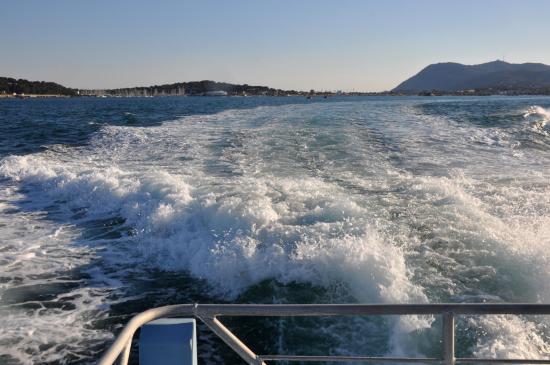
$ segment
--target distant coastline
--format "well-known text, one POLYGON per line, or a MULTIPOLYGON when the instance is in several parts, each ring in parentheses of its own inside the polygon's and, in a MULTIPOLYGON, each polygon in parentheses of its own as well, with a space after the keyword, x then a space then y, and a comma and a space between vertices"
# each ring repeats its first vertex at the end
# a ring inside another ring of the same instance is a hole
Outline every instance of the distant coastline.
POLYGON ((350 93, 327 91, 318 91, 314 90, 304 91, 276 89, 266 86, 257 86, 246 84, 234 84, 207 80, 148 86, 111 89, 75 89, 65 87, 57 83, 0 77, 0 97, 8 98, 47 97, 152 97, 175 96, 304 96, 308 97, 313 96, 354 95, 360 95, 365 93, 350 93))
POLYGON ((420 73, 393 90, 378 92, 367 92, 355 91, 351 92, 339 91, 320 91, 314 90, 304 91, 277 89, 266 86, 255 86, 247 84, 234 84, 207 80, 148 86, 111 89, 80 89, 68 88, 55 82, 33 81, 4 77, 0 77, 0 98, 55 98, 78 97, 154 97, 177 96, 262 96, 283 97, 287 96, 318 97, 326 98, 336 96, 481 96, 504 95, 516 96, 521 95, 550 95, 550 87, 522 85, 509 85, 503 84, 495 86, 473 88, 454 90, 433 88, 429 89, 424 88, 408 89, 401 87, 423 73, 420 73))

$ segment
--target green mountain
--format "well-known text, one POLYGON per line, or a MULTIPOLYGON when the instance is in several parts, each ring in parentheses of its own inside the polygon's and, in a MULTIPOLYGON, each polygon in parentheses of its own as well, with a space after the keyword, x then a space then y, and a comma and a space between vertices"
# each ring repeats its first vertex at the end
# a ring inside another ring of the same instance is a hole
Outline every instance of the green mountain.
POLYGON ((451 92, 472 89, 522 90, 545 89, 550 88, 550 66, 538 63, 513 64, 502 61, 495 61, 477 65, 465 65, 458 63, 443 63, 431 64, 412 77, 403 82, 393 89, 394 92, 414 92, 435 90, 451 92))

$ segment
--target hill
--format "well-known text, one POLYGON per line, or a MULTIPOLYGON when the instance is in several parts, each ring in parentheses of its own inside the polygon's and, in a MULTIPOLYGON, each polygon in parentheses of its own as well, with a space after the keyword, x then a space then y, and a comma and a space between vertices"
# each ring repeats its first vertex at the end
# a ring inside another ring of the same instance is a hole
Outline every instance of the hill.
POLYGON ((466 65, 458 63, 443 63, 431 64, 412 77, 403 82, 393 89, 394 92, 414 92, 436 90, 450 92, 473 89, 480 90, 485 89, 508 90, 529 90, 550 88, 550 66, 538 63, 511 64, 503 61, 495 61, 477 65, 466 65))
POLYGON ((101 95, 112 96, 151 96, 174 95, 204 95, 210 92, 217 92, 221 91, 231 95, 277 95, 296 94, 299 92, 292 90, 286 90, 276 89, 265 86, 253 86, 246 84, 234 84, 222 82, 218 82, 207 80, 197 81, 139 87, 113 89, 95 90, 79 90, 81 95, 86 95, 97 96, 101 95))
POLYGON ((14 94, 21 95, 72 96, 122 96, 126 97, 137 96, 170 96, 193 95, 207 95, 212 92, 224 92, 228 95, 268 95, 272 96, 283 95, 302 95, 307 93, 293 90, 285 90, 272 88, 265 86, 254 86, 246 84, 234 84, 207 80, 186 82, 149 86, 112 89, 72 89, 53 82, 35 81, 31 81, 6 77, 0 77, 0 96, 10 96, 14 94))
POLYGON ((24 94, 28 95, 32 94, 37 95, 65 95, 69 96, 76 95, 76 91, 73 89, 67 88, 59 84, 53 82, 35 81, 30 81, 23 79, 19 79, 4 77, 0 77, 0 94, 5 94, 10 95, 15 93, 18 94, 24 94))

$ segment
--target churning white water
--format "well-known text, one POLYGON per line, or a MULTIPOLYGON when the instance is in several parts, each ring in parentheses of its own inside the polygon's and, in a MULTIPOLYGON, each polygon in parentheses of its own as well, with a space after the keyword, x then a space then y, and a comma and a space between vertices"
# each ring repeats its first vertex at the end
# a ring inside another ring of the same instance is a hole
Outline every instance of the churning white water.
MULTIPOLYGON (((0 164, 0 263, 0 329, 0 354, 14 363, 92 361, 120 323, 111 309, 134 300, 146 307, 171 302, 168 288, 156 299, 136 283, 151 281, 153 273, 172 273, 176 280, 187 281, 211 301, 245 301, 256 287, 263 302, 292 302, 300 290, 316 292, 304 300, 330 302, 396 303, 504 301, 509 302, 550 302, 550 141, 546 124, 550 118, 548 110, 529 101, 466 99, 428 102, 424 99, 364 99, 358 101, 258 107, 176 118, 155 126, 102 126, 87 143, 77 146, 49 145, 44 151, 4 157, 0 164)), ((464 336, 460 351, 478 356, 539 358, 550 354, 548 321, 542 318, 492 316, 487 318, 468 318, 460 323, 464 336)), ((339 325, 332 321, 323 324, 335 339, 334 353, 364 353, 369 333, 384 330, 383 353, 413 354, 434 352, 433 318, 410 317, 378 323, 357 319, 339 325)))

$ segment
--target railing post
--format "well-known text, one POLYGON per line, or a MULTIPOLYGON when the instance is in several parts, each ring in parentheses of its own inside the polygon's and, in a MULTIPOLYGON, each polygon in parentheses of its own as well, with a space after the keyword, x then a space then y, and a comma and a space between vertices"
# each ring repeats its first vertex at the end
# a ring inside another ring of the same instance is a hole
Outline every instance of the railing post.
POLYGON ((127 365, 128 363, 129 358, 131 350, 132 340, 132 338, 130 338, 124 348, 123 352, 119 355, 118 364, 121 365, 127 365))
POLYGON ((262 359, 262 358, 258 356, 250 349, 226 327, 215 317, 201 316, 199 313, 198 318, 208 327, 221 339, 239 355, 244 360, 250 365, 266 365, 262 359))
POLYGON ((454 337, 455 333, 454 328, 455 325, 454 320, 454 316, 453 312, 444 312, 443 315, 443 365, 455 365, 455 341, 454 337))

